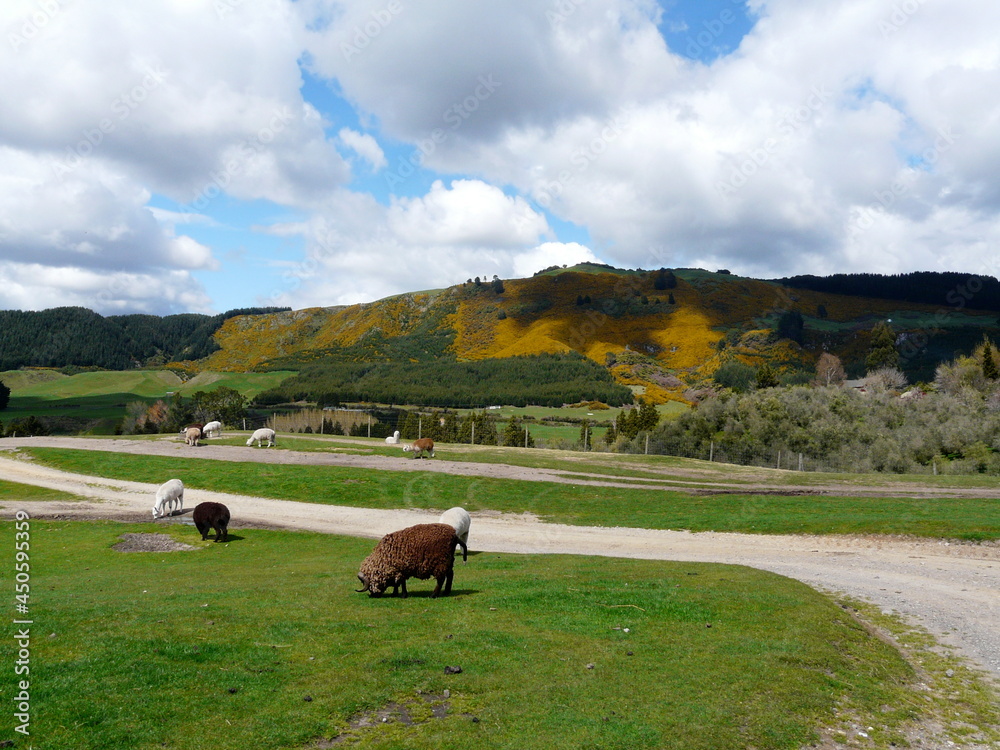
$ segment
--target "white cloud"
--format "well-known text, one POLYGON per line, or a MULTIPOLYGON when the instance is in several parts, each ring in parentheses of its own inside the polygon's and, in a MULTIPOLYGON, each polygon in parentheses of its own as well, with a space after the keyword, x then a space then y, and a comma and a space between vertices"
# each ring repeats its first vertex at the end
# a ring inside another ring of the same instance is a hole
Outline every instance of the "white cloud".
POLYGON ((585 262, 600 262, 590 249, 578 243, 546 242, 532 249, 517 253, 513 259, 513 276, 517 278, 531 277, 536 272, 554 265, 565 266, 570 266, 585 262))
POLYGON ((50 162, 16 149, 0 147, 0 160, 6 165, 0 176, 0 258, 5 266, 5 284, 0 287, 0 307, 27 307, 32 309, 59 304, 79 304, 103 311, 127 307, 183 312, 189 303, 202 310, 208 306, 204 291, 189 272, 218 268, 209 248, 186 236, 175 234, 171 225, 161 225, 146 206, 149 196, 145 189, 94 162, 85 164, 68 176, 56 177, 50 162))
POLYGON ((376 172, 388 165, 383 151, 374 138, 368 134, 363 134, 348 128, 342 128, 338 134, 340 141, 368 162, 376 172))
POLYGON ((297 14, 287 3, 269 0, 236 4, 226 13, 218 13, 214 3, 169 2, 152 10, 121 0, 110 0, 98 4, 52 3, 58 9, 41 32, 20 46, 0 45, 0 66, 7 72, 0 83, 0 142, 49 154, 69 172, 82 162, 98 160, 148 185, 151 190, 185 203, 198 199, 213 185, 241 198, 302 202, 331 191, 349 178, 349 169, 323 133, 323 122, 314 108, 302 101, 299 59, 302 32, 297 14))
POLYGON ((434 182, 428 194, 422 197, 398 199, 389 209, 387 219, 390 230, 397 236, 417 245, 441 246, 478 247, 502 250, 531 243, 549 231, 543 215, 532 209, 524 199, 507 197, 500 189, 475 180, 458 180, 447 189, 441 181, 434 182))
MULTIPOLYGON (((294 306, 356 301, 418 288, 444 286, 472 276, 511 276, 592 257, 627 267, 703 265, 763 276, 832 271, 979 270, 982 255, 1000 233, 1000 51, 1000 5, 984 0, 884 4, 861 0, 752 0, 757 23, 736 52, 707 65, 682 58, 668 48, 658 30, 661 8, 651 0, 595 0, 558 4, 525 0, 416 5, 397 0, 249 0, 224 4, 170 0, 151 8, 121 0, 87 3, 0 2, 0 70, 0 263, 22 282, 7 289, 3 300, 94 294, 95 277, 146 279, 170 305, 204 305, 204 292, 191 274, 216 268, 232 247, 210 248, 178 230, 202 238, 269 200, 286 210, 289 223, 271 229, 306 239, 306 260, 280 267, 273 293, 294 306), (421 141, 434 144, 400 190, 429 185, 423 195, 348 192, 352 172, 338 147, 360 166, 357 186, 421 141), (542 211, 588 230, 594 249, 561 242, 542 211), (56 286, 53 295, 23 284, 29 269, 56 286), (322 88, 334 103, 304 99, 322 88), (322 81, 304 80, 300 62, 322 81), (46 20, 23 33, 40 11, 46 20), (71 287, 78 273, 86 290, 71 287)), ((109 305, 144 304, 122 292, 109 305)))
POLYGON ((344 192, 307 222, 272 227, 274 233, 306 237, 307 257, 299 263, 285 263, 276 269, 274 290, 258 301, 265 304, 290 305, 297 308, 362 302, 404 292, 438 288, 460 283, 475 276, 510 278, 533 273, 545 266, 596 259, 592 252, 577 243, 540 242, 549 232, 545 219, 520 199, 511 198, 498 189, 477 181, 461 180, 447 187, 437 181, 425 196, 399 201, 386 208, 367 196, 344 192))

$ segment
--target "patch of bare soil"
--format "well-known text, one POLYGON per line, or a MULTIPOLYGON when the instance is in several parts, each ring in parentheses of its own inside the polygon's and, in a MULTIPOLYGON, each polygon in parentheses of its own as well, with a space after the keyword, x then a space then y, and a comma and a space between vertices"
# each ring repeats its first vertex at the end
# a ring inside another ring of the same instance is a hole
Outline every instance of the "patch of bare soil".
POLYGON ((121 541, 111 548, 122 553, 137 552, 160 552, 191 551, 199 549, 193 546, 178 542, 168 535, 153 533, 125 533, 120 536, 121 541))

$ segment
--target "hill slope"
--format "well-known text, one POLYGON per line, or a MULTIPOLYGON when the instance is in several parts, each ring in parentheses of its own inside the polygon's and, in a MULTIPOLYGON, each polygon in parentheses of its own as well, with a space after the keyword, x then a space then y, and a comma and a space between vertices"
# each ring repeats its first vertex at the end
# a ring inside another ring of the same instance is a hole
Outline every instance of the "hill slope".
POLYGON ((936 364, 1000 332, 995 310, 972 310, 965 306, 852 296, 694 269, 674 269, 669 288, 658 288, 656 273, 585 265, 502 282, 502 293, 490 284, 467 283, 439 291, 399 295, 370 303, 334 308, 318 308, 226 320, 214 337, 220 348, 197 365, 211 370, 296 369, 314 362, 424 362, 446 358, 459 362, 573 351, 610 368, 617 382, 634 386, 655 402, 681 397, 686 388, 709 376, 725 361, 737 360, 756 367, 767 361, 786 374, 811 372, 821 351, 831 351, 842 358, 851 375, 862 375, 870 330, 875 322, 889 319, 897 332, 903 367, 913 380, 931 378, 936 364), (797 341, 779 337, 775 332, 783 315, 800 314, 803 326, 797 341))

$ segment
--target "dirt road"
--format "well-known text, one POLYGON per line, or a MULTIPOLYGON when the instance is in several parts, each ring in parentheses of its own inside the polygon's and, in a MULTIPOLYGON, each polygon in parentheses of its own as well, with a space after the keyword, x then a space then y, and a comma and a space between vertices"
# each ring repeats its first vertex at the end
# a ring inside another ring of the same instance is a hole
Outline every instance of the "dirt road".
MULTIPOLYGON (((979 545, 878 537, 810 536, 773 536, 583 527, 544 523, 531 516, 474 512, 470 548, 480 551, 582 554, 746 565, 798 579, 821 590, 844 593, 906 616, 1000 679, 1000 544, 979 545)), ((182 446, 172 442, 90 440, 70 438, 0 440, 0 479, 65 491, 88 499, 84 502, 65 503, 24 500, 23 506, 35 517, 51 516, 149 521, 156 486, 66 473, 39 466, 11 451, 21 445, 51 445, 177 456, 182 446)), ((406 525, 436 520, 436 514, 425 511, 364 509, 187 490, 185 509, 207 499, 226 503, 232 513, 235 525, 288 528, 375 538, 406 525)), ((217 445, 198 449, 198 457, 222 460, 266 460, 284 463, 318 463, 416 471, 447 471, 539 481, 575 481, 592 487, 599 480, 584 477, 574 480, 558 472, 490 464, 408 460, 394 457, 276 451, 217 445)), ((11 502, 0 508, 0 516, 10 517, 17 508, 11 502)), ((179 522, 175 517, 157 523, 179 522)))

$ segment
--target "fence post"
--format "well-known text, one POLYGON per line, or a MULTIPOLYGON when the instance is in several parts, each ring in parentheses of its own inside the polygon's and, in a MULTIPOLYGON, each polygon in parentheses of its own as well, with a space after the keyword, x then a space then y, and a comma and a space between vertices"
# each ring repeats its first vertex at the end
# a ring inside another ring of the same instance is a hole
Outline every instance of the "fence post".
POLYGON ((799 455, 798 466, 798 470, 801 472, 803 469, 803 455, 800 451, 799 455))
POLYGON ((525 442, 524 447, 528 449, 528 443, 529 435, 528 430, 529 429, 525 428, 525 442))
POLYGON ((645 455, 648 455, 649 451, 649 435, 647 434, 645 438, 645 455))
POLYGON ((471 424, 471 444, 474 445, 475 443, 475 424, 474 420, 471 424))
POLYGON ((781 456, 781 452, 782 451, 778 450, 777 457, 777 461, 776 468, 780 470, 781 456))
POLYGON ((368 418, 368 438, 371 438, 371 416, 369 413, 368 418))
POLYGON ((710 451, 709 460, 711 463, 714 459, 714 440, 710 442, 710 451))

